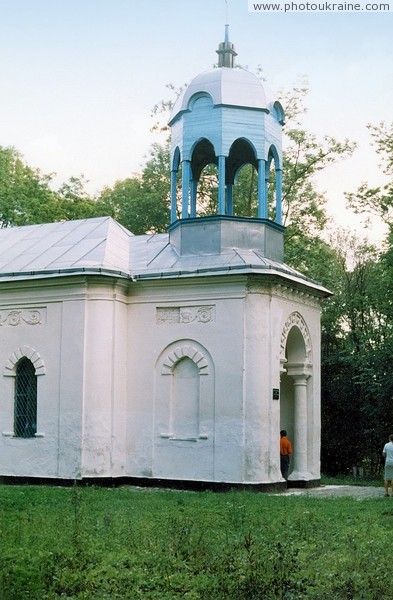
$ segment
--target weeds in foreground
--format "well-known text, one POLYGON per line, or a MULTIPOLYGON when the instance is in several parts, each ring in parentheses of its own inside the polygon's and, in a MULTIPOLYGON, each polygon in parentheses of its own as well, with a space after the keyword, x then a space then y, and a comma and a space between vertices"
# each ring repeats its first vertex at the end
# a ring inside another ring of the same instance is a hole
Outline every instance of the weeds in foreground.
POLYGON ((132 488, 107 489, 74 487, 70 489, 21 486, 1 486, 0 493, 0 600, 50 600, 65 598, 82 600, 129 599, 254 600, 348 600, 372 600, 386 596, 390 581, 388 552, 393 524, 393 509, 384 498, 360 501, 351 498, 315 499, 308 497, 275 497, 248 492, 222 494, 143 490, 132 488))

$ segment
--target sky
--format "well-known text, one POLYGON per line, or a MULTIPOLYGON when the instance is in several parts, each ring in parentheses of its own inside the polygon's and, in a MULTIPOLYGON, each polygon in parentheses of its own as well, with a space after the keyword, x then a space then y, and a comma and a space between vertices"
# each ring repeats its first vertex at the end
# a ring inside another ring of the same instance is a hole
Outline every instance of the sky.
MULTIPOLYGON (((304 128, 320 136, 331 135, 342 141, 347 138, 359 144, 354 156, 329 169, 318 177, 317 187, 329 197, 329 211, 339 225, 355 228, 363 235, 359 221, 345 210, 344 192, 354 191, 363 180, 377 186, 381 181, 378 159, 371 147, 367 124, 393 121, 393 12, 323 13, 312 12, 282 13, 249 13, 246 0, 0 0, 0 145, 14 147, 22 153, 27 163, 45 173, 56 173, 55 182, 59 185, 70 177, 83 175, 87 178, 89 191, 93 193, 141 171, 155 137, 150 130, 153 123, 151 111, 155 103, 171 97, 166 84, 181 86, 201 72, 211 69, 217 60, 216 49, 224 37, 224 24, 229 23, 230 39, 235 45, 238 63, 255 72, 261 65, 267 86, 275 92, 290 90, 303 76, 307 78, 310 90, 306 102, 308 110, 304 118, 304 128)), ((381 239, 384 231, 375 220, 368 234, 373 241, 381 239)))

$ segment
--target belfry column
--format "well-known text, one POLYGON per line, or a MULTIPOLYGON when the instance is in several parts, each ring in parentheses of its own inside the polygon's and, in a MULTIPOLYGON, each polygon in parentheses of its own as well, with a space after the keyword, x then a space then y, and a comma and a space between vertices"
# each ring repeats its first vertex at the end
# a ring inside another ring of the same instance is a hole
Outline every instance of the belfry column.
POLYGON ((258 161, 258 218, 263 218, 267 220, 268 216, 267 193, 265 181, 266 173, 266 161, 260 158, 258 161))
POLYGON ((219 179, 218 200, 218 215, 226 215, 225 204, 225 156, 220 155, 218 158, 218 175, 219 179))
POLYGON ((270 176, 270 167, 269 163, 265 160, 265 173, 264 192, 266 200, 266 218, 268 218, 269 207, 268 206, 268 188, 270 176))
POLYGON ((303 364, 293 365, 287 365, 286 369, 288 374, 294 381, 294 426, 293 469, 288 479, 292 481, 310 480, 312 476, 308 471, 308 449, 307 430, 308 426, 307 411, 307 381, 311 373, 308 365, 303 364))
POLYGON ((282 224, 282 170, 280 169, 276 169, 276 221, 278 224, 282 224))

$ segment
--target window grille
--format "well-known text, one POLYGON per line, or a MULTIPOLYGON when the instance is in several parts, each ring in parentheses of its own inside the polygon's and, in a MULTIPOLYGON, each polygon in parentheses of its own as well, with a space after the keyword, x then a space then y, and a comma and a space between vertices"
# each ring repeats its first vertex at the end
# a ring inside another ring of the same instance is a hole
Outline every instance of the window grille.
POLYGON ((14 427, 14 436, 26 438, 33 437, 37 431, 37 380, 35 372, 35 368, 31 361, 27 359, 22 359, 18 364, 16 368, 15 389, 14 427))

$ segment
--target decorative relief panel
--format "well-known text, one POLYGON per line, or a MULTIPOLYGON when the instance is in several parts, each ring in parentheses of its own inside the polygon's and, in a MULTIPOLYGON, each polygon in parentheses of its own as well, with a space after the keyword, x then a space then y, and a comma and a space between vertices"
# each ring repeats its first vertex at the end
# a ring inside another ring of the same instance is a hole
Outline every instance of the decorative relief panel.
POLYGON ((14 327, 22 325, 28 325, 32 326, 45 324, 46 320, 46 308, 23 308, 19 309, 15 308, 6 308, 0 310, 0 327, 6 326, 10 326, 14 327))
POLYGON ((215 306, 209 306, 203 305, 201 306, 169 307, 158 307, 156 310, 156 320, 157 324, 187 324, 195 322, 200 323, 207 323, 215 321, 215 306))

